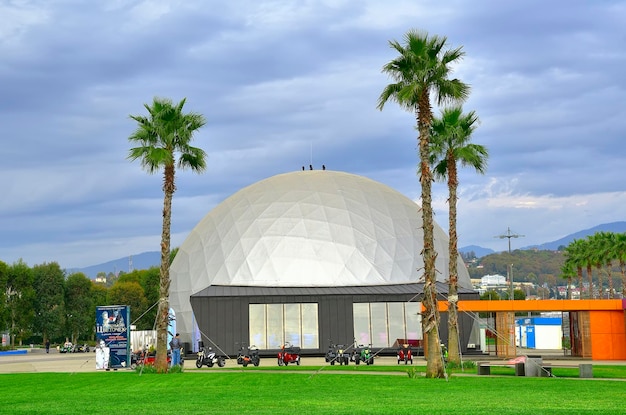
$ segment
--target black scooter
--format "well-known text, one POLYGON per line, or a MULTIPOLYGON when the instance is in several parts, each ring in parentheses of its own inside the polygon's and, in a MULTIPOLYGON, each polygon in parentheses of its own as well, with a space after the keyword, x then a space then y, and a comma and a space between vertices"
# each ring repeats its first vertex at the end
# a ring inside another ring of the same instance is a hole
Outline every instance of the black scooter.
POLYGON ((258 348, 254 345, 249 346, 251 347, 247 347, 243 343, 239 350, 237 358, 237 364, 247 367, 250 363, 255 366, 259 366, 260 362, 260 358, 258 348))

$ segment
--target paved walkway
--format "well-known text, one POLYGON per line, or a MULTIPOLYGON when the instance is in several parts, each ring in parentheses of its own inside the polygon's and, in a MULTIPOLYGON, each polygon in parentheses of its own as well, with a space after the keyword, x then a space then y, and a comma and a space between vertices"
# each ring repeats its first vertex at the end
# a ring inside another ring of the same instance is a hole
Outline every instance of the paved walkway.
MULTIPOLYGON (((26 373, 49 372, 96 372, 95 353, 60 353, 53 348, 48 355, 41 349, 34 349, 25 354, 0 354, 0 373, 26 373)), ((591 363, 595 365, 626 365, 626 361, 592 361, 587 359, 565 358, 561 355, 542 353, 538 351, 525 351, 529 355, 542 355, 544 363, 566 364, 576 366, 581 363, 591 363)), ((327 364, 323 357, 303 357, 301 365, 306 366, 322 366, 327 364)), ((501 359, 494 356, 467 356, 467 360, 487 361, 495 363, 503 363, 508 359, 501 359)), ((397 359, 392 356, 376 356, 375 365, 397 365, 397 359)), ((261 358, 261 366, 277 366, 277 360, 273 358, 261 358)), ((194 359, 187 358, 185 365, 187 369, 196 370, 194 359)), ((423 367, 426 363, 423 357, 415 357, 414 365, 423 367)), ((227 361, 226 367, 237 367, 236 362, 232 359, 227 361)))

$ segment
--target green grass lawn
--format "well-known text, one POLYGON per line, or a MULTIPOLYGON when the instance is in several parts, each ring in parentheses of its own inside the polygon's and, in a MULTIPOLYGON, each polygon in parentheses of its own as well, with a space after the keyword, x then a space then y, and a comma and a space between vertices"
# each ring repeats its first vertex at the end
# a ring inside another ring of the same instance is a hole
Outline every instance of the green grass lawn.
MULTIPOLYGON (((626 414, 626 382, 600 379, 590 380, 563 378, 530 378, 510 376, 465 376, 452 374, 448 381, 441 379, 410 378, 406 373, 388 374, 384 371, 401 370, 396 366, 371 366, 374 372, 368 375, 343 373, 346 369, 325 367, 321 372, 305 373, 320 367, 293 367, 272 371, 262 368, 242 368, 219 372, 213 369, 192 370, 164 375, 141 374, 130 371, 80 373, 0 374, 0 413, 57 414, 111 413, 142 414, 201 413, 224 414, 409 414, 626 414)), ((608 368, 605 372, 614 374, 621 370, 608 368)), ((594 376, 601 368, 594 367, 594 376)))

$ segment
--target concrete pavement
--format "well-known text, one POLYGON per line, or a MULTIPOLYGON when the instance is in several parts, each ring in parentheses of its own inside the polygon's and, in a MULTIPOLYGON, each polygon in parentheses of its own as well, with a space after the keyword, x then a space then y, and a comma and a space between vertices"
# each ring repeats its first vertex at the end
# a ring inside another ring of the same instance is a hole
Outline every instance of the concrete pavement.
MULTIPOLYGON (((29 349, 27 354, 0 354, 0 373, 26 373, 49 372, 96 372, 95 352, 81 353, 60 353, 55 349, 51 349, 49 355, 42 349, 29 349)), ((576 366, 581 363, 591 363, 595 365, 626 365, 626 361, 592 361, 588 359, 581 359, 565 357, 553 351, 520 350, 517 355, 539 355, 543 357, 543 362, 576 366)), ((492 356, 478 356, 474 355, 463 357, 467 360, 483 361, 504 364, 509 359, 503 359, 492 356)), ((323 357, 302 357, 301 366, 322 366, 327 364, 323 357)), ((376 356, 375 365, 397 365, 397 359, 393 356, 376 356)), ((277 360, 273 358, 261 358, 261 366, 277 367, 277 360)), ((187 370, 197 370, 193 358, 187 357, 185 365, 187 370)), ((422 356, 414 358, 414 366, 426 365, 426 360, 422 356)), ((226 362, 226 368, 237 367, 235 360, 231 359, 226 362)))

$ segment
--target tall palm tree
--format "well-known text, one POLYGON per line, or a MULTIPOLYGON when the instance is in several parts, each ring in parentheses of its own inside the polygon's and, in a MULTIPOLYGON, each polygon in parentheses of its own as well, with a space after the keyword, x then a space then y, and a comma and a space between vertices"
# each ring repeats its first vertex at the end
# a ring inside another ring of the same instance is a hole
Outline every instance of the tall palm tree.
POLYGON ((616 234, 612 232, 603 232, 603 250, 605 254, 605 263, 607 275, 608 283, 608 298, 613 300, 615 291, 614 289, 613 272, 612 274, 613 266, 613 261, 618 259, 619 255, 615 249, 616 243, 616 234))
POLYGON ((567 280, 567 299, 570 300, 572 299, 571 291, 572 279, 577 275, 575 270, 576 266, 574 266, 573 261, 568 257, 563 264, 561 268, 561 277, 567 280))
POLYGON ((602 299, 604 298, 604 294, 602 270, 606 256, 605 252, 603 232, 596 232, 596 233, 587 237, 587 239, 589 242, 589 249, 588 253, 590 261, 596 267, 598 283, 598 288, 599 298, 602 299))
MULTIPOLYGON (((576 274, 578 278, 579 292, 580 299, 584 298, 583 297, 583 279, 582 275, 583 267, 587 263, 585 257, 586 241, 581 239, 574 239, 565 249, 566 261, 571 267, 576 269, 576 274)), ((590 290, 592 285, 590 281, 590 290)))
POLYGON ((436 179, 447 180, 449 195, 449 286, 448 299, 449 303, 448 312, 448 345, 449 361, 456 363, 460 363, 457 304, 458 300, 458 276, 457 265, 458 261, 457 232, 457 200, 458 178, 457 163, 474 168, 479 174, 484 174, 487 165, 488 151, 484 146, 471 143, 471 137, 479 122, 478 117, 474 111, 464 115, 461 106, 454 106, 443 110, 440 117, 433 120, 431 127, 430 160, 433 167, 433 174, 436 179))
POLYGON ((620 271, 621 277, 621 283, 622 287, 621 291, 622 295, 622 298, 626 298, 626 233, 617 233, 615 239, 615 249, 617 253, 617 257, 619 264, 620 271))
POLYGON ((426 377, 441 378, 445 376, 440 346, 435 266, 436 254, 434 246, 433 219, 431 190, 433 178, 429 163, 430 128, 433 117, 430 99, 432 95, 439 105, 447 103, 462 102, 467 99, 470 87, 457 79, 449 79, 452 70, 450 66, 463 58, 464 54, 461 47, 454 49, 446 49, 447 37, 430 36, 425 32, 411 30, 405 34, 403 43, 394 40, 389 42, 391 48, 397 52, 398 56, 382 67, 382 71, 392 78, 394 82, 385 87, 378 100, 377 108, 381 110, 389 100, 395 101, 403 108, 415 114, 419 133, 420 176, 423 230, 424 290, 423 304, 425 311, 423 315, 423 331, 427 338, 428 355, 426 377))
POLYGON ((181 100, 177 105, 173 105, 172 100, 155 97, 151 106, 144 104, 149 116, 129 116, 138 123, 137 130, 127 139, 136 146, 130 149, 128 157, 131 161, 140 160, 142 168, 151 174, 163 171, 163 188, 164 196, 161 247, 161 255, 159 297, 159 305, 157 315, 157 353, 155 365, 158 372, 167 372, 167 331, 169 320, 169 295, 170 279, 169 275, 171 212, 172 201, 175 190, 175 173, 177 168, 181 170, 188 169, 198 173, 203 172, 206 168, 206 154, 202 149, 190 146, 194 133, 206 123, 205 118, 196 112, 182 113, 186 99, 181 100))

